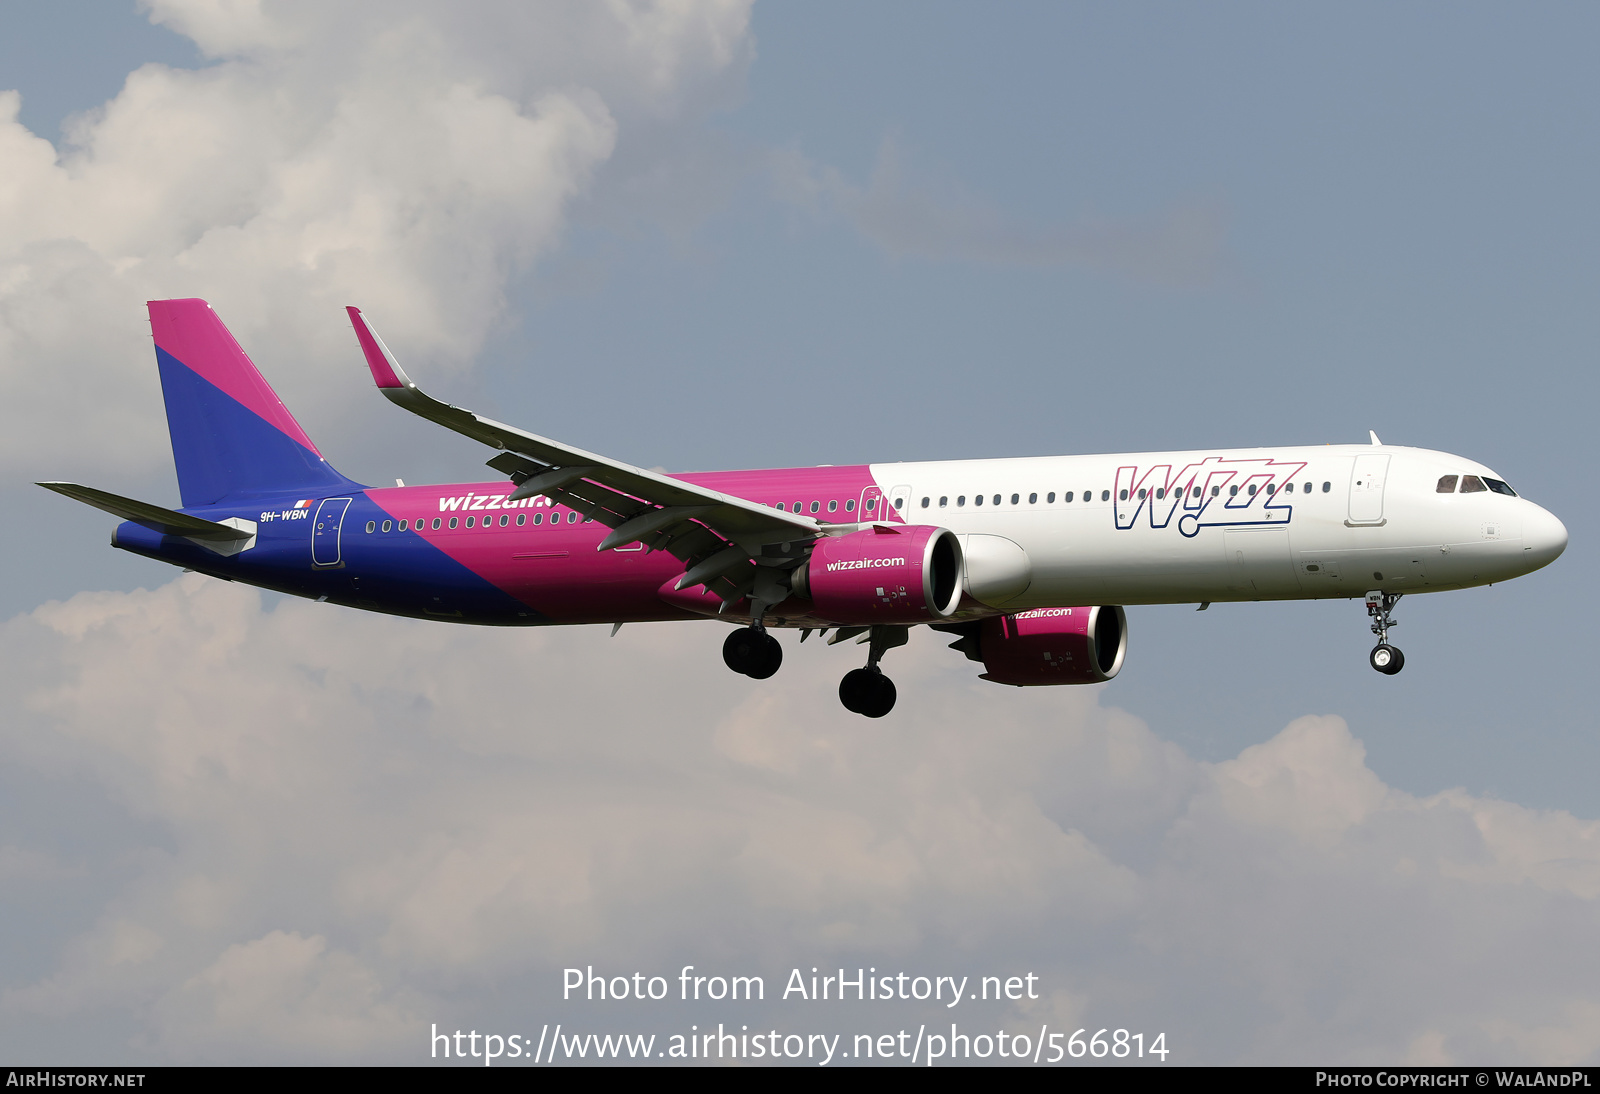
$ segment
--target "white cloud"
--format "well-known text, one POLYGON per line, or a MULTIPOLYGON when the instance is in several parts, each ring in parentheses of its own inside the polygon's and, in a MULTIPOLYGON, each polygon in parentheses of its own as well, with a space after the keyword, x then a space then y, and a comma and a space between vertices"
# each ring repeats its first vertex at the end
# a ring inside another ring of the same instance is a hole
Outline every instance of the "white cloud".
POLYGON ((211 965, 163 997, 156 1010, 157 1050, 183 1061, 281 1060, 286 1053, 297 1059, 338 1060, 355 1052, 404 1053, 406 1040, 422 1022, 414 999, 389 999, 376 975, 350 954, 329 950, 326 938, 274 930, 261 938, 228 947, 211 965))
MULTIPOLYGON (((460 369, 501 316, 507 278, 556 246, 573 200, 587 192, 621 140, 619 125, 647 132, 717 102, 749 56, 746 0, 666 0, 656 3, 334 5, 242 0, 151 0, 151 17, 194 39, 215 62, 196 71, 149 64, 130 74, 117 98, 76 120, 59 150, 18 123, 18 93, 0 91, 0 395, 6 408, 0 459, 59 475, 94 466, 160 467, 167 459, 143 305, 146 298, 207 297, 281 388, 307 383, 335 362, 358 366, 340 306, 361 304, 406 356, 460 369)), ((337 404, 360 387, 329 385, 324 374, 315 403, 337 404)), ((340 416, 323 404, 313 414, 340 416)))
MULTIPOLYGON (((62 801, 114 802, 133 823, 101 833, 99 853, 134 865, 85 920, 73 878, 34 865, 59 858, 48 842, 9 838, 6 853, 52 912, 14 927, 55 958, 47 971, 0 984, 0 1008, 14 1028, 81 1031, 85 1015, 112 1013, 150 1059, 422 1059, 429 1022, 522 1032, 536 1018, 594 1020, 559 1004, 559 969, 573 964, 674 974, 679 962, 765 974, 772 991, 793 966, 1039 973, 1042 999, 959 1016, 962 1023, 1070 1023, 1164 1030, 1182 1062, 1593 1061, 1600 1050, 1600 962, 1590 945, 1600 918, 1600 825, 1453 791, 1422 799, 1383 783, 1340 718, 1308 716, 1225 764, 1198 764, 1087 689, 1003 689, 974 680, 972 666, 922 636, 885 662, 901 687, 901 707, 879 723, 844 714, 831 692, 859 650, 793 646, 782 674, 759 685, 726 672, 716 652, 722 629, 701 624, 512 631, 434 626, 289 600, 266 610, 253 590, 189 575, 150 592, 81 595, 9 621, 0 632, 4 693, 16 699, 0 740, 4 764, 68 786, 62 801)), ((952 1017, 906 1005, 892 1013, 829 1019, 847 1029, 952 1017)), ((812 1022, 770 1003, 760 1021, 812 1022)), ((707 1016, 661 1011, 654 1029, 707 1016)))

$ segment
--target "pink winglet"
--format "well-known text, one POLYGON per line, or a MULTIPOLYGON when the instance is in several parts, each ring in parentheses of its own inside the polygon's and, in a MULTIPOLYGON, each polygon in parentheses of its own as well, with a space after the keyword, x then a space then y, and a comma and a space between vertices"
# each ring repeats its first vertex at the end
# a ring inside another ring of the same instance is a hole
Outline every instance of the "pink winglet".
POLYGON ((155 346, 319 457, 320 453, 207 302, 200 298, 147 301, 155 346))
POLYGON ((381 388, 403 388, 409 386, 409 381, 381 340, 366 322, 359 309, 353 306, 347 306, 347 311, 377 386, 381 388))

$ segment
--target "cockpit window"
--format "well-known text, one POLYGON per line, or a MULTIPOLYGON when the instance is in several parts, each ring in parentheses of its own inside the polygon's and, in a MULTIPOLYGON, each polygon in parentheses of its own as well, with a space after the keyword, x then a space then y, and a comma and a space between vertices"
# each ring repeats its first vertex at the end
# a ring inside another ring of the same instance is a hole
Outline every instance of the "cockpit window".
POLYGON ((1482 480, 1478 476, 1468 475, 1462 477, 1462 481, 1460 489, 1460 493, 1483 492, 1487 489, 1482 480))
POLYGON ((1446 475, 1439 479, 1436 489, 1436 493, 1447 494, 1455 492, 1459 476, 1455 475, 1446 475))
POLYGON ((1496 493, 1513 497, 1517 496, 1515 492, 1509 486, 1506 482, 1485 476, 1483 480, 1490 490, 1496 493))

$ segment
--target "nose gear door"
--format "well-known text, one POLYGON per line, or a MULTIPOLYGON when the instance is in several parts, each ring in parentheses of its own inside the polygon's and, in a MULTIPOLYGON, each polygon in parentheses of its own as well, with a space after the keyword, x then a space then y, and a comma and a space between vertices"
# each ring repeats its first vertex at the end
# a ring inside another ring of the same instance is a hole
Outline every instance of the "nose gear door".
POLYGON ((352 498, 325 498, 319 504, 313 523, 312 546, 312 560, 314 568, 332 568, 341 566, 341 525, 352 498))

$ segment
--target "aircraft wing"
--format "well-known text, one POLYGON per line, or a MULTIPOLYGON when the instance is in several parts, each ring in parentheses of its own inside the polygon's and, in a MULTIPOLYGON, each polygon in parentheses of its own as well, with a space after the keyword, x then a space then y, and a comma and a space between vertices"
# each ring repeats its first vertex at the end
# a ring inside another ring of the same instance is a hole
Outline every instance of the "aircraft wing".
POLYGON ((392 402, 416 414, 502 451, 487 463, 517 484, 510 497, 517 499, 543 494, 613 529, 599 545, 599 551, 641 541, 649 550, 666 550, 684 562, 688 570, 679 588, 703 584, 729 604, 754 590, 760 595, 761 568, 795 562, 804 555, 799 547, 823 533, 823 524, 809 517, 772 508, 607 458, 497 422, 425 394, 405 373, 357 307, 346 308, 378 388, 392 402), (770 545, 796 544, 789 552, 770 545))

